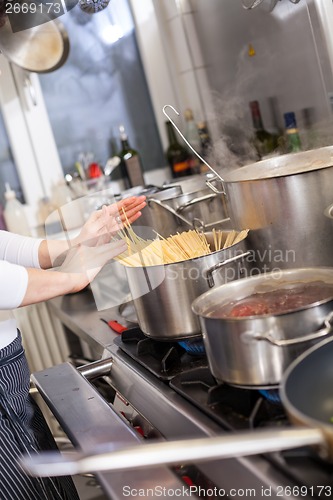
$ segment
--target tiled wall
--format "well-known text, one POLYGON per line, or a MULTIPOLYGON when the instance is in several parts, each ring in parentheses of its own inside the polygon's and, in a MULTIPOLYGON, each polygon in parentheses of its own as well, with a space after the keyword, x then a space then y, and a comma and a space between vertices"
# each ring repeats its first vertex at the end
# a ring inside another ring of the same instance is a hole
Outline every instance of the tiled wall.
POLYGON ((166 49, 168 53, 169 64, 175 83, 182 112, 187 108, 192 108, 196 121, 207 119, 210 113, 211 108, 209 87, 206 74, 205 63, 202 54, 194 22, 194 14, 190 0, 156 0, 155 7, 159 17, 160 27, 164 32, 165 36, 166 49))

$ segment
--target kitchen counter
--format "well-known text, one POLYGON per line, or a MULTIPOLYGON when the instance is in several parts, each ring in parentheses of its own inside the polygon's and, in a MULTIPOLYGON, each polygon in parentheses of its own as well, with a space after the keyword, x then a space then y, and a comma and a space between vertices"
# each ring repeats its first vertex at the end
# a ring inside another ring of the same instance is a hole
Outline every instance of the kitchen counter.
POLYGON ((101 311, 97 309, 93 294, 89 287, 78 293, 55 298, 48 301, 51 312, 61 321, 63 325, 88 344, 94 351, 102 354, 103 350, 112 344, 114 340, 118 335, 104 322, 100 320, 102 318, 108 321, 115 320, 126 326, 133 326, 133 323, 126 321, 119 312, 119 307, 115 307, 101 311))

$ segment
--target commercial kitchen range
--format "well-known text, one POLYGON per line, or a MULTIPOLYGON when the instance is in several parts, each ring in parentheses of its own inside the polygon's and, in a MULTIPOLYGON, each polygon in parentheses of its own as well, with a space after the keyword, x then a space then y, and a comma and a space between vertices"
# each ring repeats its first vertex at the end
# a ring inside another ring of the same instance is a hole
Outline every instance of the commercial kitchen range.
MULTIPOLYGON (((88 289, 80 293, 55 299, 49 302, 51 310, 60 319, 67 330, 89 344, 94 352, 97 362, 77 367, 78 363, 65 363, 34 374, 33 381, 53 413, 72 442, 81 451, 88 452, 95 447, 112 442, 117 447, 139 445, 144 441, 155 439, 170 440, 228 434, 248 429, 284 427, 289 424, 278 398, 277 390, 260 391, 237 388, 216 383, 209 371, 206 357, 199 342, 182 346, 175 342, 160 342, 146 337, 128 320, 132 315, 130 302, 120 314, 119 308, 97 311, 92 292, 88 289), (115 320, 129 328, 121 334, 115 333, 102 319, 115 320)), ((247 457, 212 460, 199 463, 140 468, 125 471, 97 472, 97 477, 107 497, 114 500, 126 497, 152 498, 161 496, 222 497, 242 498, 246 497, 317 498, 330 496, 333 485, 333 466, 321 460, 311 448, 299 448, 291 450, 247 457)))

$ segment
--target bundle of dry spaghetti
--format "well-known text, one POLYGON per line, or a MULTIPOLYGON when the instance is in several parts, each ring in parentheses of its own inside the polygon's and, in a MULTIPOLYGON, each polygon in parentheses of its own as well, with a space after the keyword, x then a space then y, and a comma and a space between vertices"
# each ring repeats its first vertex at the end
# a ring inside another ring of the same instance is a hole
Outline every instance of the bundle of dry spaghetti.
POLYGON ((222 231, 213 229, 211 236, 211 242, 208 241, 207 234, 192 230, 187 231, 164 238, 156 233, 157 237, 155 240, 146 240, 138 236, 133 230, 129 223, 126 228, 121 230, 118 235, 127 242, 127 251, 117 257, 116 260, 125 265, 133 267, 158 265, 179 262, 210 254, 215 251, 221 250, 239 242, 247 236, 249 230, 237 231, 222 231))

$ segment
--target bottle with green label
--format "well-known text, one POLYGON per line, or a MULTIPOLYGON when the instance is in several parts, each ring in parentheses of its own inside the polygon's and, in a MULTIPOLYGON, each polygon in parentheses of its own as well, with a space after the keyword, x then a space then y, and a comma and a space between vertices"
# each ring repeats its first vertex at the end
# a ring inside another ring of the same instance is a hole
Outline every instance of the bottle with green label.
POLYGON ((301 142, 299 134, 299 131, 297 127, 296 117, 294 112, 288 112, 284 114, 286 134, 287 148, 287 152, 291 153, 298 152, 302 150, 301 142))
POLYGON ((126 188, 137 186, 145 186, 145 184, 142 165, 139 153, 134 149, 130 146, 127 134, 123 125, 120 125, 119 128, 121 144, 121 151, 119 152, 119 156, 121 160, 121 165, 120 167, 125 185, 126 188))
POLYGON ((259 159, 263 159, 273 154, 277 150, 278 146, 278 136, 267 131, 264 127, 261 115, 260 107, 258 101, 250 101, 250 107, 253 125, 255 137, 254 138, 254 145, 257 151, 259 159))
POLYGON ((168 140, 169 145, 166 151, 166 157, 168 161, 172 174, 173 178, 191 175, 193 173, 191 167, 191 157, 187 149, 178 142, 172 123, 168 121, 166 125, 168 140))

